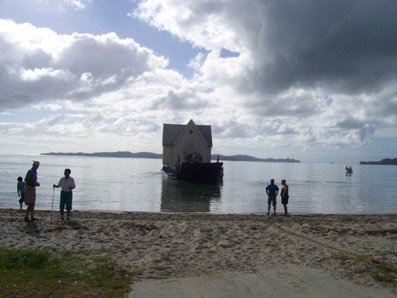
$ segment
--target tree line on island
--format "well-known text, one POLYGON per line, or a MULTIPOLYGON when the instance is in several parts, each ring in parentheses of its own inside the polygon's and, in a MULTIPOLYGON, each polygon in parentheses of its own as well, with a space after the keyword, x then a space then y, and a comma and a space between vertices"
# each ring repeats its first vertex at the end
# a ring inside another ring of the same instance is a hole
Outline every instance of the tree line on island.
MULTIPOLYGON (((144 158, 161 159, 163 154, 159 154, 148 152, 142 152, 134 153, 127 151, 118 151, 116 152, 105 152, 85 153, 81 152, 71 153, 57 152, 41 153, 41 155, 51 155, 74 156, 81 156, 104 157, 108 157, 131 158, 144 158)), ((245 161, 268 162, 276 162, 297 163, 301 161, 290 158, 282 159, 269 158, 263 159, 247 155, 234 155, 230 156, 213 154, 211 157, 212 160, 217 160, 219 155, 219 160, 224 161, 245 161)))
POLYGON ((386 158, 379 161, 360 161, 360 164, 365 165, 397 165, 397 158, 392 159, 388 158, 386 158))

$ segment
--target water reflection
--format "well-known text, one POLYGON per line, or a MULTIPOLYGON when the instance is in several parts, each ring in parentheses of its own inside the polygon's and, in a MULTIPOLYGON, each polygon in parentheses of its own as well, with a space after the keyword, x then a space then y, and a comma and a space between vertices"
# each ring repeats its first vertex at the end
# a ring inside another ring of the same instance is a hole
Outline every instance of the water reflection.
POLYGON ((210 212, 211 204, 219 203, 221 195, 221 184, 198 184, 170 179, 163 177, 162 181, 161 196, 161 211, 166 212, 210 212))

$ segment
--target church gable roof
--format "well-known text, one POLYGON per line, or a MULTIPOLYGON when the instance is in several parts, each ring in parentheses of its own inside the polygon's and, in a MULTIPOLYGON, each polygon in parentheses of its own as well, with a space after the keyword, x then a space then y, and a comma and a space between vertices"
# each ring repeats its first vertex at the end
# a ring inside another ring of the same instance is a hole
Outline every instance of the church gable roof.
MULTIPOLYGON (((172 146, 176 143, 175 142, 182 132, 183 132, 187 125, 175 124, 163 124, 163 146, 172 146)), ((202 135, 209 146, 212 147, 212 141, 211 126, 209 125, 196 125, 202 135)))

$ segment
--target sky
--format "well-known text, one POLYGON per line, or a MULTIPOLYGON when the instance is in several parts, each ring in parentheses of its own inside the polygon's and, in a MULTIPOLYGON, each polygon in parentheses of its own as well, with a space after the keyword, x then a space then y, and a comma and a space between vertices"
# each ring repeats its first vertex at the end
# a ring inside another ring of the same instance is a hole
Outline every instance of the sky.
POLYGON ((378 160, 397 156, 397 1, 347 0, 200 0, 0 0, 0 154, 37 154, 45 152, 86 152, 121 151, 162 153, 162 123, 186 124, 191 118, 196 124, 211 125, 213 141, 212 153, 225 155, 244 154, 262 158, 294 158, 304 162, 340 163, 355 164, 362 160, 378 160))

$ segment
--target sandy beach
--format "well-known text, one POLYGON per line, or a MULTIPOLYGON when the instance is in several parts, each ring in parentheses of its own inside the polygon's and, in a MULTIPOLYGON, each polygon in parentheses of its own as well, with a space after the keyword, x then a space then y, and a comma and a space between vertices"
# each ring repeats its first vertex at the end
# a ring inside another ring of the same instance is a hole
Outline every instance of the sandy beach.
POLYGON ((396 297, 396 275, 392 273, 393 281, 382 269, 397 266, 397 215, 296 215, 288 216, 187 214, 141 213, 126 212, 122 213, 87 212, 74 211, 72 222, 59 220, 58 212, 36 211, 35 216, 40 220, 27 223, 23 221, 24 214, 12 209, 0 209, 0 246, 12 248, 35 248, 55 251, 62 250, 78 251, 89 250, 93 255, 110 257, 123 266, 138 272, 129 297, 257 297, 307 297, 311 293, 313 297, 359 297, 396 297))

